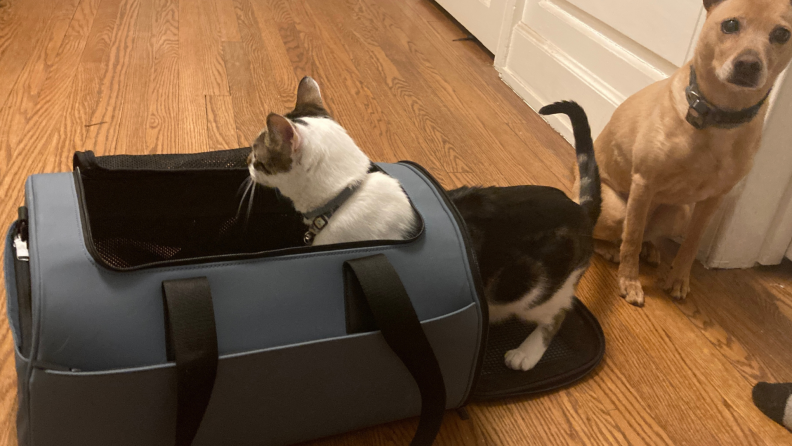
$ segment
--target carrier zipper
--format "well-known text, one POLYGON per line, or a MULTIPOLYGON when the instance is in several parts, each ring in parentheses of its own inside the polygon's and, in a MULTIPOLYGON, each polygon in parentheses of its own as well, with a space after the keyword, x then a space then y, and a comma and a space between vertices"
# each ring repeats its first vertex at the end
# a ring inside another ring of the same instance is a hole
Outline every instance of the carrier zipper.
POLYGON ((23 206, 18 209, 18 218, 15 237, 13 241, 16 259, 20 261, 29 262, 28 229, 28 217, 27 208, 23 206))
POLYGON ((14 273, 16 282, 19 323, 20 351, 24 357, 29 358, 32 336, 32 299, 31 282, 29 240, 28 209, 23 206, 18 209, 18 219, 16 223, 15 232, 13 243, 14 249, 14 273))
POLYGON ((28 245, 27 241, 23 240, 20 234, 17 234, 14 239, 14 247, 15 251, 16 259, 20 261, 27 262, 29 261, 29 254, 28 245))

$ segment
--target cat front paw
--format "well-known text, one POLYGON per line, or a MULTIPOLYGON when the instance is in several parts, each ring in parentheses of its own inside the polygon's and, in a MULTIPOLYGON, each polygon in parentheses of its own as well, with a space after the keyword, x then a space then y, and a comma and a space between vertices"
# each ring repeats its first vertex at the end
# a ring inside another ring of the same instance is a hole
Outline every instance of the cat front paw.
POLYGON ((505 357, 505 363, 510 369, 520 371, 527 371, 532 369, 539 361, 544 353, 544 351, 540 352, 531 352, 527 354, 522 351, 519 348, 506 352, 505 357))

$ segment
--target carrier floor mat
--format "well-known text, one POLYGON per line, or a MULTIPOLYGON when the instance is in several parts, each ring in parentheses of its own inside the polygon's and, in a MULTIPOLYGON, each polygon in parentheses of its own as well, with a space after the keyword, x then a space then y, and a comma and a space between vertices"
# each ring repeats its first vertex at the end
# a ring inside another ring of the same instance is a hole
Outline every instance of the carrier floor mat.
POLYGON ((517 320, 511 320, 501 324, 490 325, 486 350, 480 377, 472 398, 475 401, 495 399, 512 396, 534 394, 544 392, 568 385, 582 378, 594 369, 602 359, 605 349, 604 335, 598 322, 591 313, 579 300, 575 299, 573 307, 547 351, 540 361, 531 371, 515 371, 508 368, 503 361, 506 352, 519 346, 536 327, 517 320))

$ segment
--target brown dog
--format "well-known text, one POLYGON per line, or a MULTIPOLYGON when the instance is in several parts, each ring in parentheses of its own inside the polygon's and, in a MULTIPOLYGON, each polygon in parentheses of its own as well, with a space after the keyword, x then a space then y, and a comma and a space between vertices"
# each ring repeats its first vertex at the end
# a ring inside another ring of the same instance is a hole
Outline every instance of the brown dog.
POLYGON ((684 235, 685 239, 664 280, 664 287, 674 298, 683 299, 689 291, 689 274, 705 227, 724 196, 751 170, 754 155, 760 144, 762 127, 767 108, 766 99, 775 80, 792 59, 792 44, 789 40, 792 27, 792 3, 788 0, 703 0, 708 13, 693 59, 667 79, 650 85, 629 98, 619 107, 595 143, 595 151, 602 175, 603 209, 594 232, 598 252, 611 260, 620 261, 619 276, 620 293, 630 304, 642 306, 645 301, 637 270, 643 247, 650 261, 660 261, 652 241, 684 235))

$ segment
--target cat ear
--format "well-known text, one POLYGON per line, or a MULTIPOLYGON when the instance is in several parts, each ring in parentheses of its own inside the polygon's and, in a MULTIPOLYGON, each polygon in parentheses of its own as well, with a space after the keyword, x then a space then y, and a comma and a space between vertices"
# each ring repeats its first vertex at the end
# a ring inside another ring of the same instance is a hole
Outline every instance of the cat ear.
POLYGON ((296 152, 299 142, 299 138, 294 127, 289 120, 282 116, 274 113, 271 113, 267 118, 267 127, 270 138, 271 141, 276 143, 282 151, 288 151, 290 154, 296 152))
POLYGON ((296 107, 307 105, 311 105, 324 108, 319 86, 315 80, 310 77, 306 76, 300 82, 297 93, 297 98, 296 107))
POLYGON ((703 0, 704 5, 705 9, 709 12, 713 7, 725 0, 703 0))

